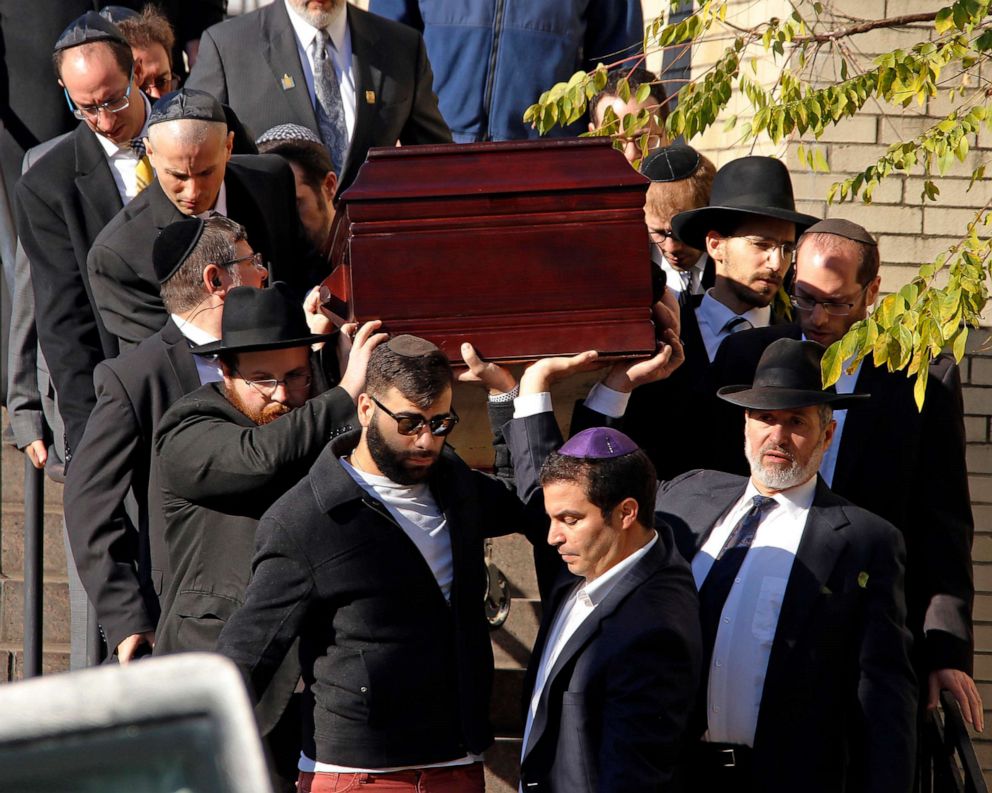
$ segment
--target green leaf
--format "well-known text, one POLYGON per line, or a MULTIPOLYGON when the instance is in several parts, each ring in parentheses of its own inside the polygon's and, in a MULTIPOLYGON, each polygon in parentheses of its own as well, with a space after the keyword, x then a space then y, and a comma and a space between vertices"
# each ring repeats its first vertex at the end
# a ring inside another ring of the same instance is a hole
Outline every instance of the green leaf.
POLYGON ((821 360, 821 375, 823 383, 823 387, 826 388, 836 383, 842 372, 842 368, 844 360, 840 352, 841 348, 841 342, 835 342, 825 351, 821 360))
POLYGON ((929 365, 921 365, 919 370, 916 375, 916 380, 914 386, 914 397, 918 411, 922 411, 924 402, 929 372, 929 365))
POLYGON ((958 331, 953 339, 952 350, 954 356, 957 363, 960 364, 965 354, 967 340, 969 333, 967 326, 963 326, 958 331))
POLYGON ((642 83, 638 88, 635 97, 637 103, 640 104, 645 102, 650 95, 650 93, 652 86, 648 83, 642 83))

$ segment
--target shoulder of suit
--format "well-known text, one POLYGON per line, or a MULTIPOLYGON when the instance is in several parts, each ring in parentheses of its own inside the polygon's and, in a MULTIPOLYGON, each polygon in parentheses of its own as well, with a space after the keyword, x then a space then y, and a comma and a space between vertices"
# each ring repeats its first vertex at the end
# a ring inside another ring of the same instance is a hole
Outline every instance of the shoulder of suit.
POLYGON ((282 175, 293 174, 286 160, 276 154, 243 154, 239 155, 232 155, 227 165, 228 169, 238 175, 251 175, 255 174, 268 175, 282 175))
POLYGON ((145 191, 133 199, 116 214, 98 234, 94 240, 93 247, 101 245, 112 248, 118 247, 122 241, 129 241, 135 233, 131 226, 138 223, 142 228, 141 233, 143 237, 147 233, 146 226, 152 225, 150 218, 151 205, 148 199, 149 193, 145 191))
POLYGON ((660 489, 664 492, 670 492, 681 487, 707 487, 738 484, 745 484, 747 480, 745 476, 707 469, 694 469, 678 476, 671 480, 659 483, 660 489))
POLYGON ((161 420, 159 427, 159 438, 192 417, 217 417, 235 421, 241 415, 221 392, 219 383, 209 383, 177 399, 169 408, 161 420))
POLYGON ((204 35, 208 35, 218 46, 231 45, 243 49, 246 45, 250 46, 252 42, 245 37, 259 31, 275 17, 277 2, 281 4, 282 0, 275 0, 269 4, 250 12, 238 15, 222 21, 211 26, 204 31, 204 35))
POLYGON ((376 34, 394 38, 407 39, 411 42, 415 42, 422 36, 417 30, 407 25, 361 9, 349 3, 348 5, 349 21, 360 26, 365 26, 375 31, 376 34))
POLYGON ((138 344, 115 357, 107 359, 99 363, 96 369, 110 370, 121 382, 139 381, 150 377, 154 369, 159 363, 161 359, 160 355, 166 346, 162 337, 162 329, 144 339, 138 344))
MULTIPOLYGON (((22 175, 19 181, 36 193, 51 193, 60 194, 66 189, 65 185, 74 183, 76 175, 75 133, 68 133, 56 141, 47 151, 43 151, 31 165, 22 175)), ((31 149, 28 153, 40 151, 54 141, 49 141, 31 149)))

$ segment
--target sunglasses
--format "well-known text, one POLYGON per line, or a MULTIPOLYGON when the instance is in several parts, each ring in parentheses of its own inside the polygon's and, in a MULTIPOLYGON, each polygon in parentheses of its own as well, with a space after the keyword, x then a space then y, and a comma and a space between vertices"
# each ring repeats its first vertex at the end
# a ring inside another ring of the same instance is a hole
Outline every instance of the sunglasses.
POLYGON ((459 417, 453 408, 449 413, 435 415, 429 419, 421 414, 409 412, 394 413, 374 397, 369 396, 373 402, 389 416, 396 421, 398 433, 405 436, 410 436, 418 434, 426 424, 429 428, 431 435, 438 437, 443 437, 449 434, 459 422, 459 417))

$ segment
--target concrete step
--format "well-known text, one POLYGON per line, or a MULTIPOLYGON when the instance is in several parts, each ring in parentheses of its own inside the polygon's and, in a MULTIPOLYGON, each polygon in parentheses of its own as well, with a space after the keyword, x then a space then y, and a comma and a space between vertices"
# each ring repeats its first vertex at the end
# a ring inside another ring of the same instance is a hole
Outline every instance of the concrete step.
MULTIPOLYGON (((19 579, 23 577, 24 555, 24 512, 22 508, 4 503, 0 521, 0 575, 19 579)), ((43 518, 43 569, 46 580, 51 575, 66 575, 66 555, 63 535, 62 516, 60 512, 46 512, 43 518)))
POLYGON ((522 694, 525 672, 523 668, 505 668, 497 667, 495 671, 493 689, 490 708, 490 717, 493 728, 497 734, 511 736, 522 736, 524 724, 522 713, 522 694))
MULTIPOLYGON (((0 642, 0 684, 23 679, 23 650, 20 642, 13 644, 0 642)), ((69 662, 70 648, 67 643, 46 643, 42 655, 42 674, 47 675, 69 671, 69 662)))
POLYGON ((502 627, 491 634, 495 660, 497 667, 526 667, 537 636, 541 615, 541 605, 539 599, 513 598, 507 620, 502 627))
POLYGON ((518 790, 519 770, 519 760, 521 748, 521 739, 512 737, 497 737, 495 744, 486 751, 486 793, 514 793, 518 790))
MULTIPOLYGON (((43 604, 42 609, 42 638, 46 650, 51 643, 65 643, 69 641, 69 625, 68 586, 63 576, 62 581, 53 580, 45 583, 42 589, 43 604)), ((0 578, 0 643, 8 644, 19 647, 22 641, 24 612, 24 587, 22 581, 9 578, 0 578)))
POLYGON ((493 560, 506 577, 510 586, 511 597, 540 598, 534 567, 532 545, 524 536, 517 534, 493 538, 493 560))

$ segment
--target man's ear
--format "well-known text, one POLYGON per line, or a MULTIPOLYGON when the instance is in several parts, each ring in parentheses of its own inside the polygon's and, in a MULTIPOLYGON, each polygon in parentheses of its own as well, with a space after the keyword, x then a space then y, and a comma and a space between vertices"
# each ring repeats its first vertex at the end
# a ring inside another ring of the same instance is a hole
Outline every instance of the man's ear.
POLYGON ((370 425, 375 409, 375 404, 367 393, 362 392, 358 397, 357 408, 357 413, 360 425, 365 429, 370 425))
POLYGON ((626 530, 631 528, 637 520, 639 510, 637 501, 631 497, 627 497, 613 511, 619 516, 621 523, 621 528, 626 530))
POLYGON ((706 252, 714 262, 721 262, 725 259, 724 250, 728 238, 713 230, 706 232, 705 243, 706 252))
POLYGON ((234 136, 234 132, 230 131, 227 135, 226 144, 225 148, 226 152, 225 162, 229 160, 232 154, 233 148, 234 136))
POLYGON ((226 294, 230 285, 230 279, 225 278, 225 274, 224 269, 212 263, 205 266, 202 272, 202 285, 205 292, 209 295, 217 294, 223 298, 226 294))
POLYGON ((880 287, 881 276, 876 276, 874 280, 867 285, 865 301, 867 306, 872 306, 876 300, 880 287))
POLYGON ((321 189, 326 202, 332 202, 337 188, 338 178, 334 171, 328 171, 321 185, 321 189))

